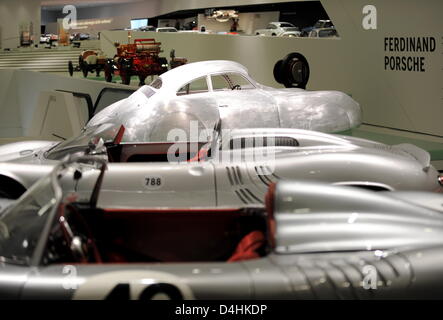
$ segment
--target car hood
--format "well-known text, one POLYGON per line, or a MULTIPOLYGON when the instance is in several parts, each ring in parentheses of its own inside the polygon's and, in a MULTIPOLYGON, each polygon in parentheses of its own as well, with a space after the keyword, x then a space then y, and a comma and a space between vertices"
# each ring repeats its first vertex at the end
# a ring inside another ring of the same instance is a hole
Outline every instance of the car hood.
MULTIPOLYGON (((397 248, 406 248, 433 245, 441 245, 443 237, 443 215, 439 212, 403 201, 401 196, 395 196, 395 192, 375 192, 347 187, 340 187, 308 182, 299 181, 279 183, 275 191, 276 197, 274 206, 276 225, 276 236, 277 252, 285 253, 323 251, 383 250, 397 248)), ((428 196, 441 203, 443 196, 439 194, 432 194, 428 196)), ((409 193, 410 197, 415 194, 409 193)))
POLYGON ((388 145, 381 143, 364 139, 349 136, 324 134, 315 132, 315 135, 311 134, 307 134, 304 136, 298 136, 299 147, 292 149, 283 148, 282 151, 277 153, 281 157, 291 156, 295 153, 302 153, 303 155, 323 153, 348 152, 355 152, 361 154, 369 154, 382 156, 393 161, 397 161, 404 160, 413 163, 426 172, 432 167, 430 161, 431 158, 428 152, 414 145, 406 143, 394 145, 388 145))
POLYGON ((52 146, 58 143, 53 141, 42 141, 24 141, 12 143, 0 146, 0 162, 33 162, 37 163, 40 161, 39 158, 40 153, 47 150, 52 146))

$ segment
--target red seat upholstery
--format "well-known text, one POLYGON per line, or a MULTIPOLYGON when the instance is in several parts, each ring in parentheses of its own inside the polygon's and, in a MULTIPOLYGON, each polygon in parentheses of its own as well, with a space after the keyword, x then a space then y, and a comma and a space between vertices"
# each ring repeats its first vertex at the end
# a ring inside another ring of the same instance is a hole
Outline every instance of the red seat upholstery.
POLYGON ((271 248, 275 248, 276 244, 275 233, 276 235, 276 230, 275 213, 274 215, 275 207, 275 199, 276 185, 277 184, 273 183, 269 186, 267 193, 265 197, 265 203, 267 214, 267 219, 268 237, 268 241, 271 248))
POLYGON ((243 237, 243 238, 238 245, 233 255, 229 258, 228 262, 232 262, 253 259, 260 257, 258 250, 264 246, 266 242, 263 232, 259 231, 253 231, 243 237))
POLYGON ((208 155, 209 149, 208 149, 204 147, 199 150, 199 151, 194 157, 188 160, 188 162, 194 162, 205 161, 208 155))

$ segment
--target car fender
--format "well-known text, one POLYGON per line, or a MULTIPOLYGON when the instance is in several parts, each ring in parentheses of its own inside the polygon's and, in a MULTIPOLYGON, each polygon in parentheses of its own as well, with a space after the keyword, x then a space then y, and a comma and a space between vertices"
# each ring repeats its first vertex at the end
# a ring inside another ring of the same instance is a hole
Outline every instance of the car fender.
POLYGON ((22 164, 18 163, 2 163, 0 166, 0 177, 5 177, 12 180, 16 182, 26 189, 26 190, 42 177, 47 175, 53 169, 53 165, 22 164))
POLYGON ((338 132, 347 130, 356 127, 361 124, 361 109, 358 103, 346 94, 336 91, 324 91, 310 92, 298 89, 283 89, 276 93, 275 98, 277 102, 281 122, 280 127, 292 127, 327 132, 338 132))

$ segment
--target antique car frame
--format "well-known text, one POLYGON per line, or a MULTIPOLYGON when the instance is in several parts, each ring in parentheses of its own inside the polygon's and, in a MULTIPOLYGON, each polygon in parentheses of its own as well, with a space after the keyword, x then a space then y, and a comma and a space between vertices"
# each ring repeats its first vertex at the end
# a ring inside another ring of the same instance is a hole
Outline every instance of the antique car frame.
POLYGON ((105 67, 106 60, 103 56, 99 57, 99 53, 94 50, 87 50, 82 52, 79 56, 78 66, 74 67, 72 60, 68 62, 68 71, 71 77, 75 71, 81 71, 85 79, 90 72, 95 72, 97 77, 99 77, 101 72, 105 67))
POLYGON ((135 39, 133 44, 119 45, 117 48, 117 56, 113 59, 108 59, 105 66, 105 78, 107 82, 112 82, 112 78, 114 74, 119 74, 123 84, 129 85, 131 80, 131 76, 136 75, 139 79, 139 85, 141 86, 145 84, 145 79, 149 76, 160 75, 168 70, 168 62, 166 58, 158 56, 162 51, 160 48, 161 44, 160 42, 156 42, 155 39, 135 39))

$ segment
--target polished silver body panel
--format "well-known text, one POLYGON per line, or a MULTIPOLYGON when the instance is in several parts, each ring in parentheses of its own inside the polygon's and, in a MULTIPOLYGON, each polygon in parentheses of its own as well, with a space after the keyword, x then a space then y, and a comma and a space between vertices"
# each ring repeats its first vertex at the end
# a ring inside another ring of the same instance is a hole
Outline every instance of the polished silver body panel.
MULTIPOLYGON (((167 284, 175 287, 184 299, 344 299, 441 298, 443 294, 443 248, 441 241, 443 234, 443 216, 438 212, 399 199, 394 192, 373 194, 371 191, 312 183, 288 181, 277 185, 274 195, 274 207, 268 207, 268 212, 274 213, 276 247, 266 256, 256 259, 228 263, 224 262, 84 264, 74 265, 65 264, 21 266, 0 262, 0 298, 43 299, 106 299, 121 284, 129 287, 127 299, 140 299, 152 285, 167 284)), ((428 198, 443 204, 442 194, 428 194, 428 198)))
MULTIPOLYGON (((230 136, 217 141, 217 145, 213 150, 221 150, 205 161, 173 163, 165 162, 109 163, 100 198, 100 204, 108 206, 155 207, 179 207, 261 205, 269 185, 280 180, 305 180, 363 187, 378 190, 415 190, 441 192, 442 189, 438 182, 439 173, 429 164, 429 153, 411 145, 390 146, 366 140, 343 136, 325 134, 311 131, 291 129, 243 129, 232 131, 230 136), (258 148, 230 149, 229 144, 232 139, 251 138, 274 138, 283 137, 297 140, 298 146, 277 146, 265 148, 271 152, 272 157, 261 160, 250 160, 258 148), (146 178, 160 178, 162 182, 161 186, 153 188, 145 185, 146 178)), ((12 178, 27 188, 39 178, 48 173, 57 161, 47 161, 44 149, 6 163, 0 163, 0 175, 12 178)), ((83 190, 87 193, 93 186, 97 173, 86 169, 82 180, 79 184, 79 191, 83 190)), ((20 150, 16 149, 16 155, 20 155, 20 150)))
POLYGON ((142 87, 131 96, 104 109, 91 119, 88 126, 106 123, 122 124, 127 128, 123 141, 166 141, 168 131, 179 128, 189 132, 190 122, 197 121, 200 128, 212 130, 220 119, 222 128, 293 128, 306 129, 324 132, 341 132, 358 126, 361 122, 361 109, 357 102, 344 93, 336 91, 307 91, 300 89, 277 89, 264 86, 253 80, 245 67, 235 62, 218 60, 198 62, 184 65, 162 74, 159 78, 162 84, 159 90, 149 86, 142 87), (236 74, 251 85, 241 90, 214 91, 212 83, 212 75, 236 74), (177 95, 178 90, 194 80, 204 77, 209 91, 184 95, 177 95))
MULTIPOLYGON (((20 293, 2 285, 0 289, 0 298, 41 299, 106 299, 119 284, 128 284, 131 289, 130 299, 139 299, 142 292, 153 284, 160 283, 170 284, 179 289, 185 299, 379 299, 440 299, 443 294, 442 282, 443 272, 440 267, 443 262, 443 251, 441 247, 394 252, 386 252, 380 257, 375 251, 357 252, 317 253, 294 255, 271 255, 264 259, 229 264, 225 263, 126 265, 79 265, 76 269, 76 277, 67 282, 62 265, 34 269, 29 277, 20 276, 24 285, 20 293), (376 289, 364 288, 367 276, 364 272, 369 269, 375 271, 376 289), (75 289, 65 289, 66 283, 76 285, 75 289)), ((28 271, 22 267, 6 268, 0 265, 0 274, 6 278, 28 271)))
POLYGON ((364 247, 370 250, 383 250, 388 248, 409 247, 419 247, 427 245, 440 245, 442 240, 441 235, 443 228, 442 212, 443 204, 443 195, 439 195, 427 193, 407 193, 410 199, 421 199, 413 203, 402 200, 402 193, 392 192, 370 192, 353 188, 339 188, 331 186, 297 182, 285 182, 277 185, 274 207, 276 213, 277 228, 276 251, 283 253, 320 251, 327 252, 332 250, 349 251, 359 250, 364 247), (424 207, 428 199, 441 206, 439 211, 424 207), (420 198, 426 195, 426 201, 420 198))

